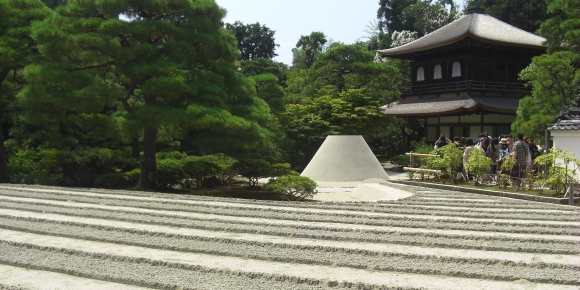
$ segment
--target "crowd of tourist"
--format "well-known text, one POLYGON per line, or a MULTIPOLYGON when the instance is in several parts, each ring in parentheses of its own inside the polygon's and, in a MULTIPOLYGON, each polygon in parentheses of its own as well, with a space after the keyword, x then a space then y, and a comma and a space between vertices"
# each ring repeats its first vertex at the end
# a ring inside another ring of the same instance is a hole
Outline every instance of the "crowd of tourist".
POLYGON ((541 144, 537 145, 530 139, 524 136, 523 133, 517 133, 515 142, 510 134, 506 134, 495 137, 489 136, 488 132, 482 132, 476 140, 470 137, 463 137, 455 136, 452 141, 442 134, 435 144, 434 149, 443 147, 450 143, 454 143, 459 149, 463 150, 463 172, 468 159, 476 148, 482 149, 482 154, 492 160, 492 165, 486 174, 494 175, 498 173, 510 174, 511 177, 515 179, 525 177, 525 173, 528 168, 535 169, 534 162, 535 158, 541 154, 543 148, 541 144), (501 171, 503 161, 509 157, 513 157, 516 161, 514 166, 508 170, 501 171))

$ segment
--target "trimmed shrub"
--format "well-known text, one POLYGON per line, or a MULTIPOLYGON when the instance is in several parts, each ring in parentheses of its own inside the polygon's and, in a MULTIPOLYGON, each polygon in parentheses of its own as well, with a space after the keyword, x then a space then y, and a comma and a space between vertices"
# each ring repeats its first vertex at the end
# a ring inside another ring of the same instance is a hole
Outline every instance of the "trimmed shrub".
POLYGON ((217 153, 219 154, 214 154, 203 156, 203 160, 213 163, 217 166, 215 174, 222 184, 226 185, 230 183, 233 178, 239 174, 234 167, 237 161, 236 159, 221 153, 217 153))
POLYGON ((267 162, 261 159, 245 159, 237 162, 234 166, 235 170, 244 177, 248 178, 250 187, 254 187, 258 185, 258 180, 261 178, 272 176, 273 169, 271 165, 267 162))
POLYGON ((57 185, 57 181, 51 177, 49 173, 45 170, 41 169, 32 171, 28 168, 24 166, 18 165, 13 165, 9 164, 7 168, 12 183, 28 184, 49 185, 57 185))
POLYGON ((317 183, 310 178, 298 175, 295 171, 294 173, 276 179, 272 179, 264 186, 264 190, 272 191, 279 196, 284 199, 292 201, 301 201, 307 198, 313 197, 313 195, 317 193, 316 189, 317 183))
POLYGON ((157 161, 157 170, 154 177, 157 186, 161 188, 167 188, 172 186, 176 184, 180 184, 182 179, 187 177, 183 168, 183 163, 181 160, 173 159, 161 159, 157 161))
POLYGON ((105 174, 101 175, 96 178, 94 183, 94 187, 100 188, 115 189, 127 188, 132 187, 136 185, 139 179, 140 173, 140 169, 135 169, 128 172, 122 172, 105 174))
POLYGON ((204 180, 208 178, 217 174, 220 169, 218 165, 212 162, 208 161, 203 157, 197 156, 188 156, 181 160, 183 170, 185 174, 192 178, 196 180, 196 187, 200 188, 204 185, 204 180))
POLYGON ((472 152, 469 158, 466 163, 466 168, 467 172, 473 175, 475 179, 475 185, 479 184, 487 171, 490 170, 491 166, 493 163, 489 157, 483 156, 483 150, 479 148, 475 148, 472 152))

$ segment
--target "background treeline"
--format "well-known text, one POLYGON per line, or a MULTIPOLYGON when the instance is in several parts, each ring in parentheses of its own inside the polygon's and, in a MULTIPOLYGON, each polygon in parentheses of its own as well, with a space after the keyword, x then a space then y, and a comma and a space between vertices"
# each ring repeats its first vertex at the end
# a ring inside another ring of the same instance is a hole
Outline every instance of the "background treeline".
MULTIPOLYGON (((398 99, 400 90, 409 87, 409 66, 403 61, 376 59, 375 50, 403 44, 452 22, 462 14, 453 1, 380 0, 377 17, 358 42, 351 44, 334 42, 322 32, 313 32, 298 39, 291 66, 271 60, 276 54, 275 31, 262 24, 222 23, 226 12, 211 0, 124 1, 119 0, 99 1, 0 0, 0 182, 31 183, 76 186, 159 188, 180 182, 189 182, 183 186, 199 187, 227 183, 233 175, 242 174, 253 184, 260 177, 302 170, 328 134, 362 134, 375 152, 394 154, 406 150, 423 137, 422 120, 389 117, 381 113, 380 106, 398 99)), ((492 15, 527 30, 549 34, 550 52, 573 72, 564 96, 558 87, 546 88, 541 81, 554 76, 532 68, 523 77, 534 85, 534 94, 522 110, 525 123, 553 108, 537 108, 547 97, 568 104, 578 99, 577 57, 578 1, 506 1, 480 1, 492 15)))

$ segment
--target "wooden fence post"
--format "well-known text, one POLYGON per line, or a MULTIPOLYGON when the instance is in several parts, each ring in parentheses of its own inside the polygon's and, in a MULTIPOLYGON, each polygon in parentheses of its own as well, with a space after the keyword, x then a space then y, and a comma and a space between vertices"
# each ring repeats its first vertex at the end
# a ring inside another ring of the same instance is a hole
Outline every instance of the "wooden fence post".
POLYGON ((574 183, 571 182, 569 186, 568 192, 569 194, 569 205, 573 206, 574 204, 574 183))

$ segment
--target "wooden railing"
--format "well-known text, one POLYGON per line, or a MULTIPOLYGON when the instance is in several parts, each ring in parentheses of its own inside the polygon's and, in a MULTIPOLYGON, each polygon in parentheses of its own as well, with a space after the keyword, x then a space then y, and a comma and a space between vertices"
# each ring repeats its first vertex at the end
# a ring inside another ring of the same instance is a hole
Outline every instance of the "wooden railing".
POLYGON ((411 89, 403 91, 401 95, 422 95, 432 93, 437 93, 454 92, 470 90, 479 91, 506 92, 510 92, 527 93, 532 92, 530 88, 526 87, 521 83, 492 82, 482 81, 463 81, 459 82, 445 83, 417 86, 412 86, 411 89))

